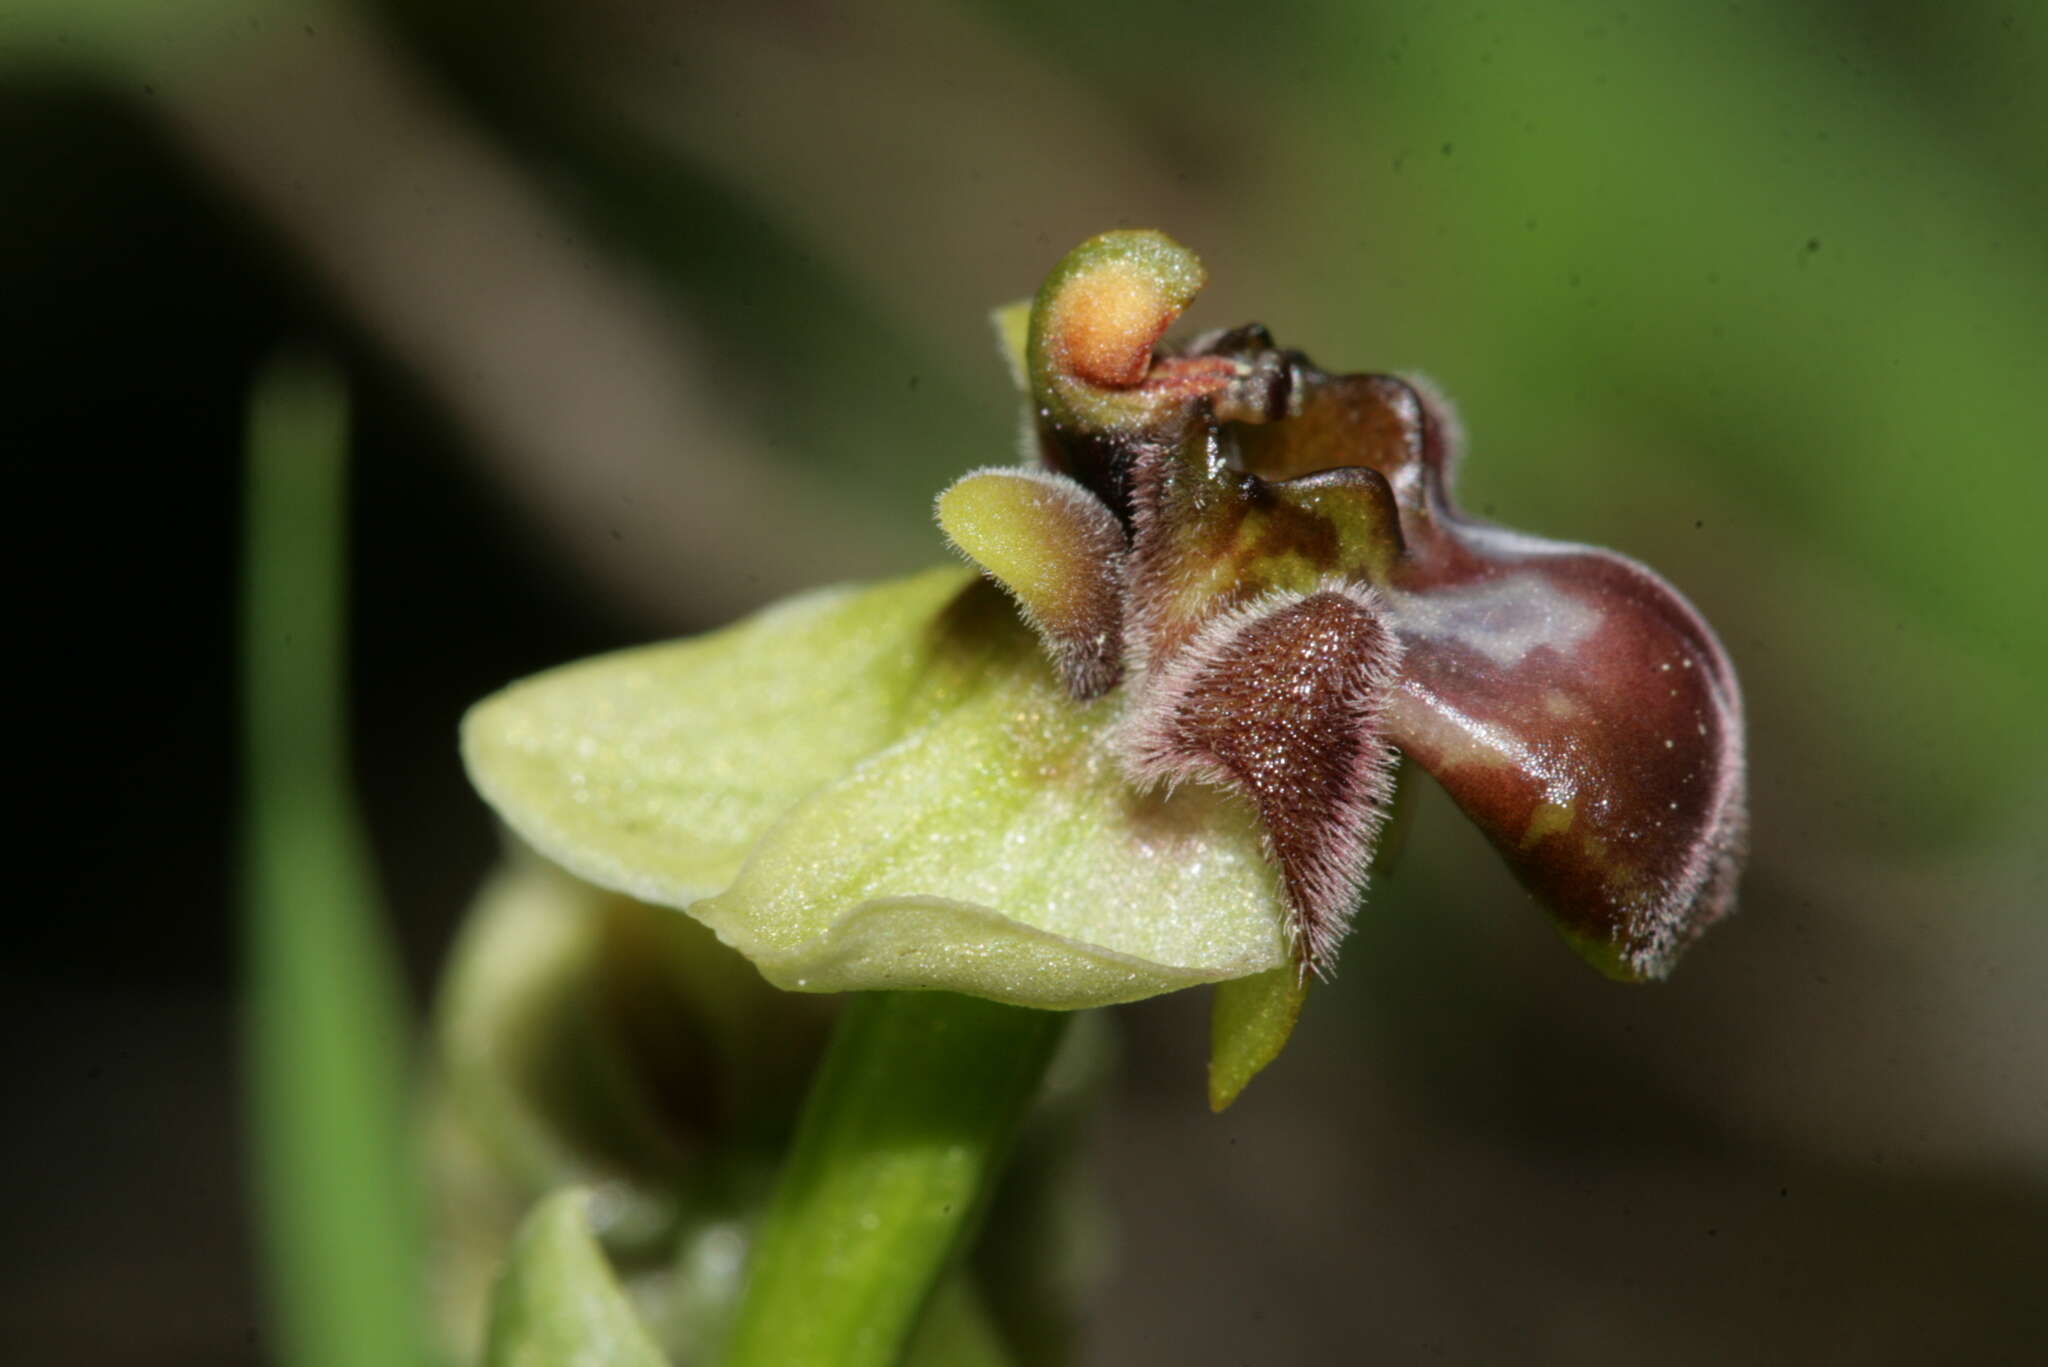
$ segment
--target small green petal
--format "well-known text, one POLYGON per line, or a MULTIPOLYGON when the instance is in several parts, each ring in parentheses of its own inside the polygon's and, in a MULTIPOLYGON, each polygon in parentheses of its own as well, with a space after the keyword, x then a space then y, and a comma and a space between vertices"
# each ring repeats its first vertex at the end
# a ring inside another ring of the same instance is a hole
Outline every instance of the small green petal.
POLYGON ((1093 625, 1095 597, 1108 597, 1111 615, 1121 607, 1114 600, 1117 581, 1104 570, 1124 548, 1124 536, 1107 507, 1074 484, 1024 470, 988 469, 966 475, 941 493, 934 511, 947 538, 1043 622, 1093 625), (1103 587, 1100 595, 1090 592, 1099 582, 1103 587))
POLYGON ((1123 672, 1123 583, 1121 565, 1127 545, 1124 531, 1109 508, 1076 481, 1039 471, 988 468, 963 477, 941 494, 934 509, 941 528, 953 545, 994 579, 1013 598, 1049 653, 1071 697, 1085 702, 1115 687, 1123 672))
POLYGON ((1290 966, 1219 984, 1212 999, 1209 1099, 1212 1112, 1220 1112, 1230 1106, 1248 1083, 1280 1054, 1293 1033, 1310 983, 1296 968, 1290 966))
POLYGON ((1109 737, 1121 700, 1079 705, 1066 696, 1015 613, 994 588, 949 569, 863 591, 810 595, 707 640, 624 653, 540 676, 478 706, 465 727, 465 751, 478 786, 521 837, 580 877, 694 914, 781 988, 815 991, 938 988, 1048 1009, 1090 1007, 1260 972, 1286 962, 1280 895, 1249 812, 1232 798, 1198 786, 1168 796, 1135 792, 1117 770, 1109 737))
POLYGON ((571 1187, 545 1198, 524 1221, 493 1299, 489 1339, 484 1361, 488 1367, 553 1367, 571 1363, 594 1367, 666 1367, 667 1361, 633 1311, 587 1225, 588 1192, 571 1187))

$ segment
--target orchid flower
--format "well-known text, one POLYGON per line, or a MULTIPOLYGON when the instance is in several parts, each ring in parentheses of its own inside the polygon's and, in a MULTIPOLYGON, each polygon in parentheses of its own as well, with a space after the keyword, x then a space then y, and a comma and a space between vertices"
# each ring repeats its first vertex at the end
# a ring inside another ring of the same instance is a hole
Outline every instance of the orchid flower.
POLYGON ((1160 344, 1205 279, 1196 256, 1156 231, 1115 231, 1087 241, 1061 260, 1032 303, 999 312, 999 330, 1030 395, 1029 466, 971 472, 938 497, 941 529, 1011 600, 953 570, 807 595, 707 639, 641 648, 547 673, 479 704, 465 723, 465 755, 478 787, 525 842, 581 878, 692 915, 789 990, 946 989, 1042 1009, 1098 1006, 1210 981, 1331 973, 1386 817, 1400 755, 1436 778, 1592 963, 1622 980, 1656 979, 1731 903, 1744 835, 1743 723, 1737 678, 1711 631, 1674 588, 1619 554, 1503 530, 1462 514, 1450 492, 1462 438, 1446 403, 1426 384, 1388 375, 1328 375, 1254 325, 1160 344))
MULTIPOLYGON (((1164 342, 1205 279, 1195 255, 1155 231, 1092 238, 1060 261, 1033 302, 998 312, 998 328, 1029 401, 1025 465, 971 472, 938 496, 939 527, 973 566, 801 596, 709 638, 624 652, 547 673, 478 704, 463 726, 471 777, 525 845, 588 883, 693 916, 778 988, 859 994, 841 1016, 775 1194, 759 1223, 724 1358, 733 1367, 897 1362, 979 1210, 1070 1011, 1214 982, 1210 1104, 1225 1107, 1286 1043, 1310 982, 1331 974, 1381 841, 1399 772, 1428 772, 1471 818, 1578 950, 1614 978, 1655 980, 1732 904, 1745 827, 1742 702, 1732 665, 1699 615, 1652 571, 1611 552, 1510 532, 1464 515, 1450 493, 1462 439, 1447 404, 1421 381, 1324 372, 1253 325, 1164 342)), ((502 1282, 498 1323, 525 1322, 539 1275, 502 1282)))

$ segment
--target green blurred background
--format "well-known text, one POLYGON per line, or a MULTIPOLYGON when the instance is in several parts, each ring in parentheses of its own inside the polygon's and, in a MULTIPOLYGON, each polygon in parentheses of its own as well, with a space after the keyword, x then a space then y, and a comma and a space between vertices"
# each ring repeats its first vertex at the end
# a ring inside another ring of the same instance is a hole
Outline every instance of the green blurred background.
POLYGON ((1086 1361, 1915 1362, 2021 1360, 2048 1345, 2048 820, 2042 371, 2048 367, 2048 18, 2037 7, 1976 4, 1402 6, 1034 3, 722 6, 619 0, 343 4, 12 0, 0 12, 0 466, 8 487, 16 859, 32 869, 0 967, 11 1022, 0 1334, 24 1362, 266 1361, 240 1169, 230 885, 239 429, 249 374, 282 340, 323 344, 354 377, 352 717, 355 773, 416 1006, 494 845, 453 755, 461 707, 512 676, 594 649, 709 626, 803 584, 912 568, 942 556, 928 500, 953 474, 1014 450, 1014 403, 986 321, 1082 236, 1112 225, 1159 225, 1204 254, 1214 282, 1191 322, 1260 321, 1331 368, 1424 370, 1457 400, 1473 438, 1461 494, 1489 517, 1638 554, 1679 584, 1718 626, 1741 668, 1753 724, 1755 853, 1742 908, 1663 988, 1624 990, 1586 972, 1435 793, 1287 1058, 1221 1120, 1202 1113, 1199 994, 1125 1011, 1127 1064, 1094 1143, 1119 1230, 1086 1361))

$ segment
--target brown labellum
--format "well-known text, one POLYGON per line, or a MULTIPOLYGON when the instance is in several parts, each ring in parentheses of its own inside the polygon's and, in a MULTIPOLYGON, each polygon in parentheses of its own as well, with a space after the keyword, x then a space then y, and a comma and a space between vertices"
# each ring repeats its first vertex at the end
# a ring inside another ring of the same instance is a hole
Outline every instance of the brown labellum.
POLYGON ((1203 779, 1235 787, 1254 802, 1291 903, 1290 934, 1300 969, 1327 975, 1361 892, 1367 865, 1391 800, 1394 759, 1384 739, 1383 716, 1401 648, 1384 623, 1374 591, 1361 585, 1336 582, 1309 595, 1282 593, 1211 618, 1190 642, 1148 676, 1130 711, 1122 740, 1126 768, 1139 782, 1203 779))
POLYGON ((1293 417, 1255 431, 1261 465, 1288 474, 1349 454, 1384 477, 1399 507, 1403 551, 1376 580, 1404 651, 1401 676, 1388 704, 1389 736, 1439 782, 1488 836, 1520 880, 1553 912, 1565 933, 1604 970, 1623 978, 1661 978, 1685 946, 1729 909, 1742 854, 1745 820, 1742 706, 1734 670, 1706 624, 1677 591, 1642 565, 1609 551, 1532 537, 1470 519, 1456 507, 1447 490, 1457 431, 1442 400, 1393 376, 1324 376, 1307 372, 1293 417))
POLYGON ((1564 929, 1608 971, 1627 978, 1662 978, 1685 946, 1730 909, 1745 838, 1743 726, 1739 687, 1727 659, 1699 616, 1670 586, 1639 564, 1608 552, 1541 542, 1449 518, 1442 558, 1408 576, 1416 586, 1398 618, 1411 661, 1390 704, 1390 725, 1398 743, 1436 777, 1495 844, 1521 881, 1553 910, 1564 929))

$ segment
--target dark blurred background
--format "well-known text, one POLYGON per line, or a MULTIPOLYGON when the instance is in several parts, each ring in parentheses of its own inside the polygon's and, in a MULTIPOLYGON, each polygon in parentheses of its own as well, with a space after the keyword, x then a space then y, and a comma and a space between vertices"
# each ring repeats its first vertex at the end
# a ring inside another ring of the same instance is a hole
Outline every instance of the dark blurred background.
POLYGON ((1742 906, 1665 987, 1624 990, 1583 969, 1435 793, 1286 1058, 1222 1119, 1203 1113, 1200 993, 1125 1010, 1126 1064, 1097 1141, 1119 1234, 1087 1361, 1978 1362, 2037 1360, 2048 1345, 2048 820, 2042 379, 2048 368, 2048 16, 2017 4, 1417 5, 776 4, 11 0, 0 13, 0 428, 12 610, 9 846, 28 876, 0 962, 13 1078, 0 1213, 0 1338, 22 1363, 254 1363, 262 1354, 239 1137, 231 871, 240 427, 250 373, 281 344, 316 343, 343 361, 355 389, 351 678, 356 776, 416 1005, 495 846, 452 746, 462 707, 513 676, 605 647, 706 627, 803 584, 914 568, 943 554, 927 504, 952 474, 1013 450, 1013 399, 985 319, 1083 236, 1114 224, 1162 226, 1204 254, 1214 282, 1191 322, 1261 321, 1332 368, 1426 370, 1458 401, 1473 438, 1464 501, 1515 526, 1612 545, 1655 563, 1716 622, 1741 667, 1753 723, 1755 856, 1742 906))

